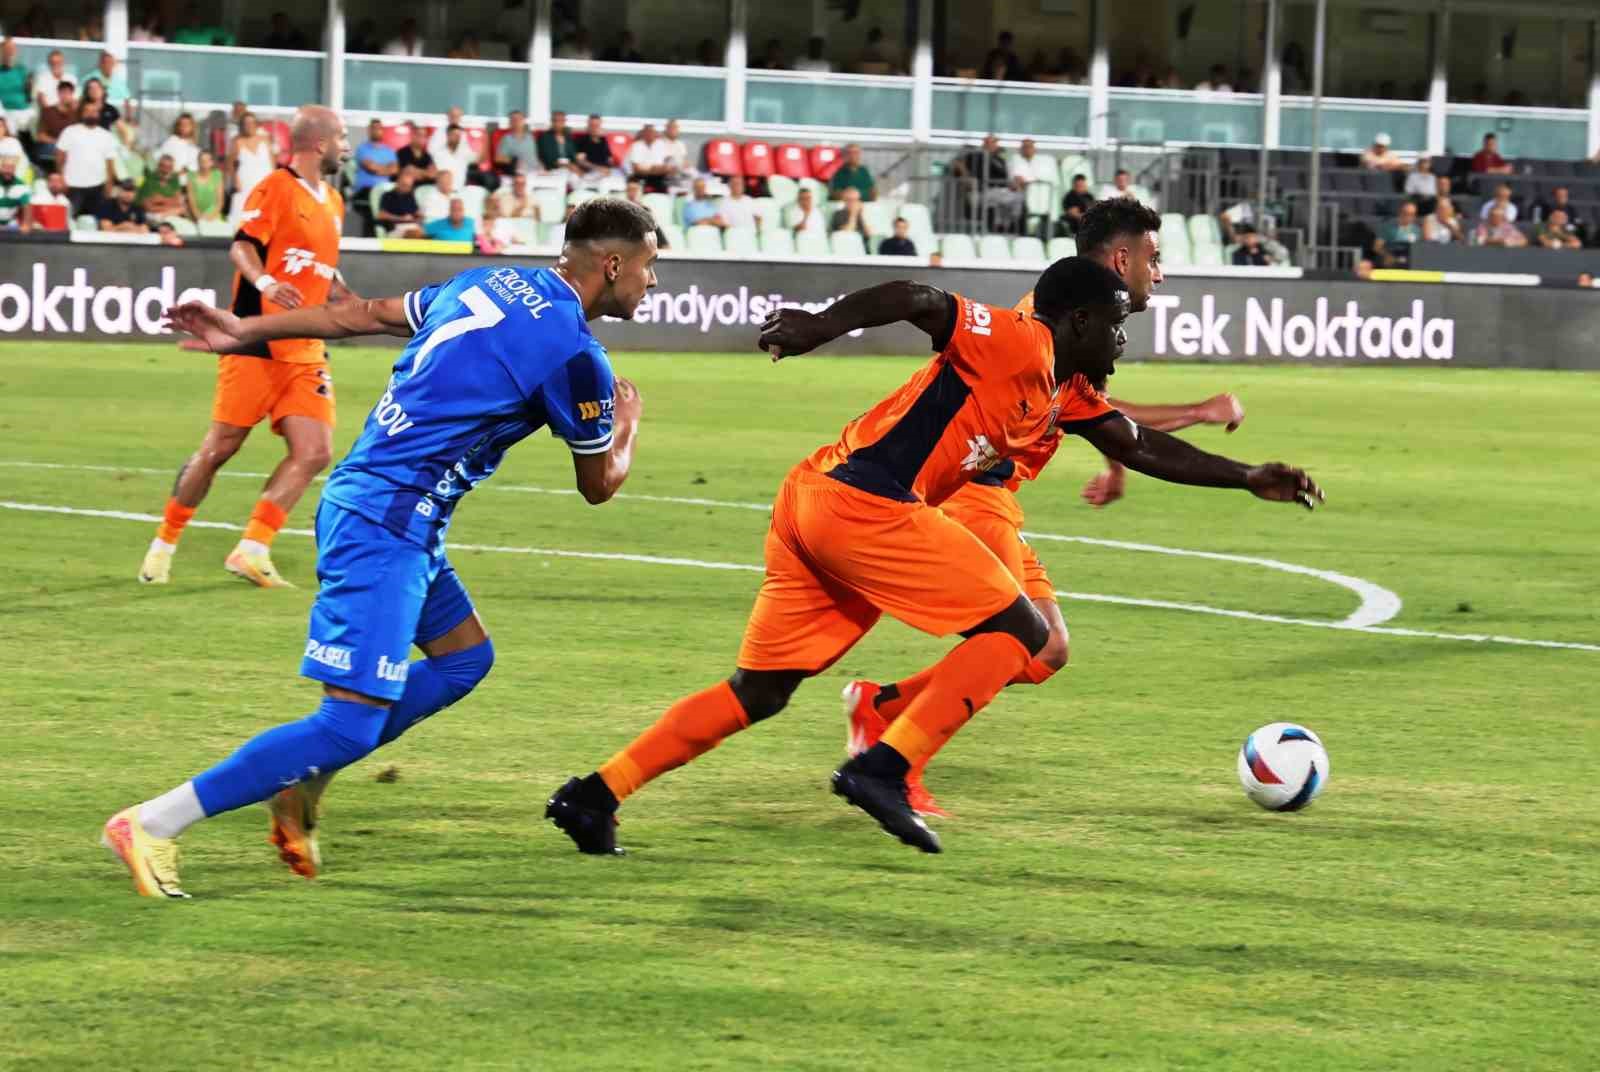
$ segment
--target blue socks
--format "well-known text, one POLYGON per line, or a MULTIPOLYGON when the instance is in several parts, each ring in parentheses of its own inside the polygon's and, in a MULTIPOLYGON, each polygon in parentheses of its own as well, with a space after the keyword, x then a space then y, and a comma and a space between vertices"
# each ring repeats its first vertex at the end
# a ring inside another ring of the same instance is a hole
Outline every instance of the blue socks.
POLYGON ((453 704, 465 696, 487 675, 494 662, 493 642, 487 639, 477 646, 435 658, 427 658, 410 662, 404 695, 390 708, 378 744, 386 744, 396 739, 417 723, 453 704))
POLYGON ((402 735, 415 724, 462 699, 488 674, 494 659, 493 643, 488 640, 472 648, 410 663, 404 695, 388 709, 326 697, 313 715, 266 731, 246 742, 228 759, 192 779, 195 791, 207 817, 268 799, 280 789, 318 774, 329 774, 356 761, 402 735))

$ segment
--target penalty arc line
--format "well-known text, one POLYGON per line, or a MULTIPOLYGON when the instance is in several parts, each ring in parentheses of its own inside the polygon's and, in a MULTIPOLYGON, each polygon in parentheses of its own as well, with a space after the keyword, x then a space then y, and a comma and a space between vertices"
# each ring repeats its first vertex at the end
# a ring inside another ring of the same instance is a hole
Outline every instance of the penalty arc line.
MULTIPOLYGON (((1600 652, 1600 644, 1548 641, 1489 634, 1458 634, 1304 619, 1211 607, 1195 604, 1058 590, 1057 595, 1072 600, 1185 611, 1256 621, 1379 635, 1600 652)), ((475 544, 450 544, 454 550, 638 563, 743 572, 764 572, 763 566, 664 556, 475 544)), ((0 500, 0 509, 28 512, 119 520, 153 524, 162 520, 157 515, 135 512, 80 508, 0 500)), ((192 527, 232 531, 239 531, 241 526, 226 522, 190 521, 192 527)), ((315 535, 308 529, 282 529, 283 534, 306 537, 315 535)))

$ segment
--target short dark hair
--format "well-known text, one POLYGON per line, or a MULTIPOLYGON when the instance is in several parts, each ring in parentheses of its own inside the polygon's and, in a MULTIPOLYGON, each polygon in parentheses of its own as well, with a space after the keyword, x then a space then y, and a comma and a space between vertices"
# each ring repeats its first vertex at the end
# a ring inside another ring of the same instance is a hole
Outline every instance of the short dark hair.
POLYGON ((1056 260, 1039 277, 1034 288, 1034 309, 1044 319, 1056 319, 1076 309, 1093 305, 1110 305, 1127 299, 1127 286, 1115 272, 1083 255, 1056 260))
POLYGON ((1118 236, 1141 236, 1147 232, 1159 232, 1161 227, 1161 215, 1132 197, 1113 197, 1098 201, 1085 212, 1079 226, 1076 238, 1076 247, 1079 254, 1086 256, 1102 249, 1118 236))
POLYGON ((656 232, 656 223, 650 211, 641 205, 617 197, 604 197, 591 199, 575 209, 566 226, 564 237, 566 242, 600 242, 612 240, 640 243, 656 232))

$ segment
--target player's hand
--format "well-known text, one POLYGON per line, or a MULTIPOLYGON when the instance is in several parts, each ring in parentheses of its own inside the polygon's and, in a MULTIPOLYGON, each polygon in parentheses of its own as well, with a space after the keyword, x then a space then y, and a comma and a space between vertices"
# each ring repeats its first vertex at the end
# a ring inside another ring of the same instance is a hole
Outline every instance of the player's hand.
POLYGON ((245 344, 242 321, 226 310, 216 308, 200 302, 189 302, 166 310, 167 326, 194 337, 181 340, 179 344, 181 349, 193 351, 223 353, 235 351, 245 344))
POLYGON ((835 336, 828 330, 824 317, 796 308, 782 308, 770 313, 762 326, 759 338, 759 348, 769 353, 774 362, 789 356, 804 354, 831 340, 835 336))
POLYGON ((1094 508, 1101 508, 1120 499, 1124 494, 1126 471, 1122 465, 1111 461, 1106 470, 1097 474, 1088 481, 1081 492, 1082 499, 1094 508))
POLYGON ((303 295, 292 283, 284 282, 278 282, 262 293, 263 298, 286 310, 299 309, 304 303, 303 295))
POLYGON ((1230 393, 1217 394, 1199 405, 1201 422, 1208 424, 1225 424, 1225 432, 1232 433, 1244 422, 1246 414, 1243 406, 1236 396, 1230 393))
POLYGON ((1309 510, 1326 501, 1324 493, 1305 471, 1281 463, 1275 462, 1253 467, 1249 472, 1246 479, 1247 488, 1256 496, 1269 501, 1296 502, 1309 510))
POLYGON ((642 413, 642 395, 631 381, 625 378, 619 377, 615 380, 614 395, 614 421, 628 423, 637 423, 642 413))

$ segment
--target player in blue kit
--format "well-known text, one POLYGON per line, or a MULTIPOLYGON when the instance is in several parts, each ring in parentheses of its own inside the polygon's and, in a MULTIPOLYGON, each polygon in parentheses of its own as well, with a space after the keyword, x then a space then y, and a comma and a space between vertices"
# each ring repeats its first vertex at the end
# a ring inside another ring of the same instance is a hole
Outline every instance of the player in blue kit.
POLYGON ((447 557, 443 541, 456 505, 471 488, 494 473, 507 449, 547 424, 573 453, 576 485, 590 504, 609 500, 628 476, 642 400, 629 382, 614 378, 606 352, 586 324, 598 316, 629 318, 655 280, 655 223, 648 211, 621 199, 596 199, 576 210, 556 268, 482 267, 395 298, 340 303, 245 319, 194 302, 168 311, 173 326, 196 337, 184 347, 225 353, 266 340, 388 334, 411 338, 353 448, 328 479, 316 516, 319 585, 300 673, 323 683, 324 698, 316 713, 258 734, 221 763, 151 800, 126 808, 105 823, 103 842, 124 861, 142 895, 182 899, 176 837, 200 819, 270 799, 273 840, 285 862, 307 878, 318 872, 316 816, 320 799, 334 773, 465 696, 490 671, 494 646, 447 557), (407 661, 413 643, 425 658, 407 661))

